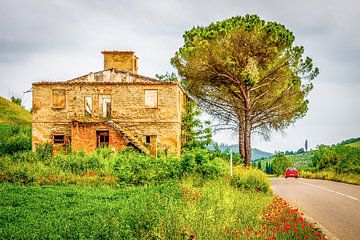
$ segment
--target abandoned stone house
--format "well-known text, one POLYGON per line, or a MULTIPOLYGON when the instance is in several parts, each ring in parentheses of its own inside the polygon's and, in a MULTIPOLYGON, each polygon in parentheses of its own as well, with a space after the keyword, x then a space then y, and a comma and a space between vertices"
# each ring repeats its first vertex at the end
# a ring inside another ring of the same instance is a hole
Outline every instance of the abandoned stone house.
POLYGON ((89 152, 101 146, 108 146, 119 151, 127 146, 131 146, 140 151, 149 154, 156 155, 159 149, 175 154, 180 154, 181 148, 181 119, 187 99, 187 96, 179 84, 174 82, 166 82, 143 76, 137 74, 138 64, 138 59, 132 51, 103 51, 104 59, 104 70, 66 81, 56 82, 36 82, 32 84, 33 113, 32 118, 32 146, 34 150, 38 144, 52 143, 54 153, 70 144, 73 151, 83 150, 89 152))

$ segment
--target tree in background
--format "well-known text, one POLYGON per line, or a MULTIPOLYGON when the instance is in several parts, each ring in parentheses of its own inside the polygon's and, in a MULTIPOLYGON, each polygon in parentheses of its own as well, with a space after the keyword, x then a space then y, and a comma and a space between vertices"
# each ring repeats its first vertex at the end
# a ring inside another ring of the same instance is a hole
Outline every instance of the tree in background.
POLYGON ((195 27, 183 34, 184 44, 170 61, 176 67, 181 78, 181 82, 184 87, 199 103, 200 107, 216 118, 228 128, 239 132, 239 152, 244 161, 244 165, 250 165, 251 159, 251 133, 257 133, 268 139, 272 130, 280 131, 304 116, 308 108, 307 95, 312 88, 310 81, 318 75, 318 69, 313 67, 312 60, 307 57, 303 59, 304 47, 293 45, 295 38, 293 34, 281 24, 274 22, 266 22, 255 15, 248 15, 244 17, 238 16, 203 27, 195 27))
POLYGON ((210 121, 205 121, 204 125, 200 120, 199 116, 202 112, 196 108, 196 104, 193 100, 189 100, 185 107, 186 112, 182 118, 182 140, 184 149, 202 148, 206 148, 208 146, 212 143, 212 131, 210 127, 210 121))
POLYGON ((155 76, 158 80, 168 82, 178 82, 178 78, 175 73, 171 73, 167 72, 166 73, 162 75, 163 74, 155 74, 155 76))
POLYGON ((305 152, 308 152, 308 140, 306 138, 305 143, 305 152))
POLYGON ((304 148, 301 148, 297 150, 296 153, 296 154, 300 154, 305 153, 305 152, 304 148))
POLYGON ((262 170, 262 168, 261 161, 258 161, 257 166, 258 169, 262 170))
POLYGON ((274 159, 272 163, 273 172, 278 176, 285 173, 286 168, 291 167, 291 162, 290 158, 281 153, 279 154, 274 155, 274 159))
POLYGON ((23 107, 22 104, 22 99, 19 97, 15 97, 14 95, 10 97, 10 100, 14 103, 22 107, 23 107))

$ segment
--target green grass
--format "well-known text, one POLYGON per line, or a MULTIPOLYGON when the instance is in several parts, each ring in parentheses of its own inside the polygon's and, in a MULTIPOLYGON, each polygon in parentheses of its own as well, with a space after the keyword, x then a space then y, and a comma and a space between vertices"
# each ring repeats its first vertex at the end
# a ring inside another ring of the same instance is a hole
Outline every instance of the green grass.
POLYGON ((270 203, 273 196, 264 193, 246 192, 233 188, 222 179, 210 181, 201 184, 196 180, 188 179, 180 183, 170 182, 162 185, 147 187, 119 188, 121 189, 98 187, 81 188, 73 186, 21 186, 13 184, 0 184, 0 239, 24 238, 33 239, 42 239, 46 238, 57 239, 65 238, 78 239, 188 239, 191 234, 195 234, 198 239, 232 239, 235 231, 243 231, 248 227, 260 226, 261 220, 257 214, 270 203))
POLYGON ((29 126, 31 125, 32 117, 30 112, 22 107, 2 97, 0 97, 0 124, 7 124, 16 125, 29 126))
POLYGON ((347 144, 346 145, 346 146, 357 147, 355 148, 360 148, 360 141, 358 141, 353 143, 347 144))
POLYGON ((340 182, 357 185, 360 185, 360 176, 359 174, 347 173, 337 173, 333 171, 329 170, 323 170, 321 171, 314 172, 306 171, 301 171, 299 172, 300 176, 301 177, 313 179, 321 179, 335 181, 340 182))

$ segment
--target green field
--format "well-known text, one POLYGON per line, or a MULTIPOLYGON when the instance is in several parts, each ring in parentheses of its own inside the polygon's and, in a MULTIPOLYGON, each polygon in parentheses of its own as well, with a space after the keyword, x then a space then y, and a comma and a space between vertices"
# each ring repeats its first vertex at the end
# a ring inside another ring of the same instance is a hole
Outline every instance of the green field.
POLYGON ((272 196, 268 194, 237 190, 222 180, 210 181, 200 186, 190 180, 180 182, 171 181, 161 185, 149 187, 120 188, 61 186, 22 186, 11 184, 0 184, 0 239, 20 239, 25 237, 29 239, 60 239, 64 238, 79 239, 188 239, 188 237, 192 232, 200 239, 231 239, 235 231, 243 231, 247 228, 261 225, 258 213, 271 202, 272 196), (223 230, 228 228, 228 232, 223 230))

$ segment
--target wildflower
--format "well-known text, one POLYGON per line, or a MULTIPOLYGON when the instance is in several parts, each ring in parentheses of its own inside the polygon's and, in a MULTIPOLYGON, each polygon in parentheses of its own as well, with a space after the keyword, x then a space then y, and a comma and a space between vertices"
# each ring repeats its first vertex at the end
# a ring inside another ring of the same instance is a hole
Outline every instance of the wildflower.
POLYGON ((298 229, 296 228, 294 228, 293 231, 294 233, 298 233, 298 229))
POLYGON ((189 239, 193 239, 197 236, 196 235, 195 233, 190 233, 189 237, 191 238, 189 239))

